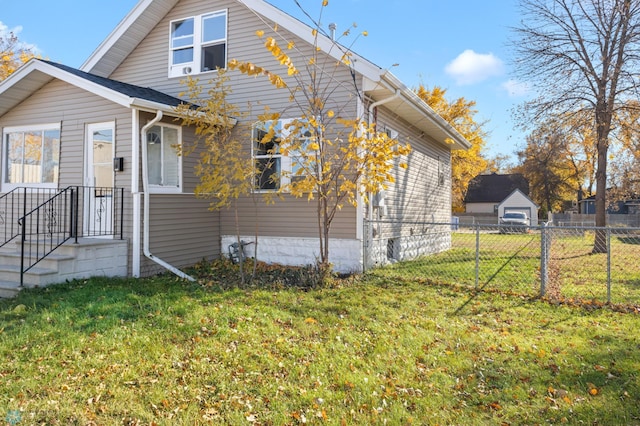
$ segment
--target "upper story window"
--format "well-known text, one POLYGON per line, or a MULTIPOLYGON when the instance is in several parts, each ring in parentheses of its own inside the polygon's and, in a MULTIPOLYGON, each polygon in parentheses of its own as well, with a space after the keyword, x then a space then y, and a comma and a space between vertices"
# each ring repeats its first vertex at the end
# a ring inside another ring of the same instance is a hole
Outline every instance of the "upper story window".
POLYGON ((227 9, 215 12, 201 15, 171 22, 170 49, 170 62, 169 77, 177 77, 211 71, 226 67, 227 23, 227 9))
POLYGON ((178 152, 178 147, 181 143, 181 128, 176 126, 163 125, 152 126, 147 133, 147 165, 149 184, 151 189, 155 192, 181 192, 181 165, 181 157, 178 152))
POLYGON ((60 123, 25 127, 5 128, 3 135, 3 190, 9 190, 19 186, 27 186, 56 187, 58 182, 60 153, 60 123))

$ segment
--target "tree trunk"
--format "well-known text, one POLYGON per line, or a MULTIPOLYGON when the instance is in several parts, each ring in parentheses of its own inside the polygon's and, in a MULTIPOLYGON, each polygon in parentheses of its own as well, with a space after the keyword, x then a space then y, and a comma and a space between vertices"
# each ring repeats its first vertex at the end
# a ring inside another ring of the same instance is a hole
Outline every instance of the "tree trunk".
POLYGON ((606 209, 607 175, 608 138, 611 120, 608 117, 606 113, 600 111, 606 107, 598 105, 596 109, 597 158, 596 185, 595 212, 595 224, 597 228, 595 232, 594 245, 592 253, 607 253, 606 232, 606 209))

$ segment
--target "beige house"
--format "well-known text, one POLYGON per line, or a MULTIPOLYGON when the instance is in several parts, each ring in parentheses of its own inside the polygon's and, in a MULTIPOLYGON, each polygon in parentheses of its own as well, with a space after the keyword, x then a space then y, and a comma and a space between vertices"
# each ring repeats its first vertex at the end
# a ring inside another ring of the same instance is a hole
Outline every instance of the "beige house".
MULTIPOLYGON (((114 270, 92 264, 58 267, 58 274, 48 271, 50 278, 30 277, 32 286, 59 279, 61 270, 75 269, 64 277, 88 276, 93 274, 143 276, 167 269, 180 273, 177 269, 226 254, 235 234, 232 211, 209 212, 208 201, 193 196, 198 180, 193 171, 197 156, 179 157, 171 146, 194 141, 194 129, 181 126, 174 111, 185 88, 181 81, 188 74, 205 82, 231 59, 278 67, 254 32, 260 28, 268 35, 276 23, 281 34, 296 43, 291 59, 302 61, 313 46, 312 29, 262 0, 141 0, 79 69, 34 58, 0 85, 0 130, 2 134, 0 209, 4 224, 20 221, 32 240, 67 233, 73 238, 62 246, 89 244, 108 250, 111 243, 118 247, 111 257, 114 270), (39 197, 32 205, 15 208, 12 203, 39 197), (21 216, 32 208, 39 211, 26 220, 21 216), (62 193, 73 201, 57 202, 62 193), (62 231, 52 231, 54 225, 62 224, 62 231)), ((331 71, 334 88, 331 100, 346 116, 365 118, 412 147, 407 170, 396 169, 396 181, 373 206, 361 201, 357 207, 345 207, 334 221, 330 242, 332 261, 338 271, 362 270, 366 231, 363 219, 385 213, 385 218, 449 222, 451 199, 450 168, 451 149, 467 149, 470 144, 391 73, 356 55, 350 67, 331 71)), ((285 200, 255 208, 251 199, 241 200, 240 219, 242 238, 252 242, 258 221, 260 261, 307 265, 317 258, 318 242, 314 203, 288 196, 285 200)), ((231 70, 232 104, 254 106, 255 113, 241 120, 256 121, 263 104, 296 117, 286 92, 275 88, 265 79, 246 76, 231 70)), ((319 46, 333 63, 341 55, 329 37, 320 37, 319 46)), ((5 232, 2 251, 19 244, 14 231, 5 232)), ((60 248, 26 273, 36 275, 36 270, 55 270, 56 266, 44 266, 60 248)))

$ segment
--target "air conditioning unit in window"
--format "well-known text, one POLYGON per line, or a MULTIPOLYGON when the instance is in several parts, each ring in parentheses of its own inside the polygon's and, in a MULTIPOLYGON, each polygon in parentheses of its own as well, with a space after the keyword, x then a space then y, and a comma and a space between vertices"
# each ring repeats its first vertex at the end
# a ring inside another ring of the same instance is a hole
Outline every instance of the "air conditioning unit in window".
POLYGON ((192 70, 192 68, 187 66, 182 69, 183 74, 188 75, 186 74, 191 74, 192 70))

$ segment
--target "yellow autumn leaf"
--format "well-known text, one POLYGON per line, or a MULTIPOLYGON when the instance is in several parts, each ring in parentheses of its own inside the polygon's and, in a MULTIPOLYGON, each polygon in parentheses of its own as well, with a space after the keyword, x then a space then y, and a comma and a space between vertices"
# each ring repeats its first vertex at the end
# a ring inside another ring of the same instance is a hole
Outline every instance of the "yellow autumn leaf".
POLYGON ((258 30, 257 32, 256 30, 256 35, 260 38, 262 38, 264 35, 264 31, 262 30, 258 30))
POLYGON ((327 115, 329 118, 333 118, 335 115, 335 114, 333 110, 329 110, 327 113, 327 115))
POLYGON ((328 5, 328 0, 323 0, 322 5, 324 7, 328 5))
POLYGON ((318 32, 317 29, 314 28, 312 31, 312 35, 315 37, 316 36, 318 32))
POLYGON ((368 36, 368 31, 363 31, 362 34, 365 38, 366 37, 368 36))
POLYGON ((319 144, 315 142, 309 144, 309 149, 315 151, 320 149, 319 144))

